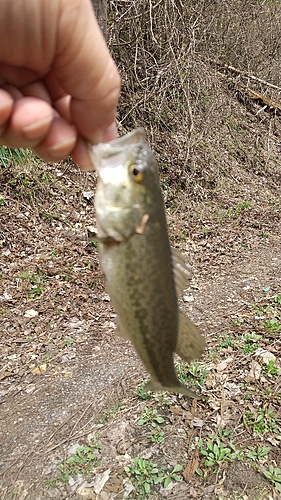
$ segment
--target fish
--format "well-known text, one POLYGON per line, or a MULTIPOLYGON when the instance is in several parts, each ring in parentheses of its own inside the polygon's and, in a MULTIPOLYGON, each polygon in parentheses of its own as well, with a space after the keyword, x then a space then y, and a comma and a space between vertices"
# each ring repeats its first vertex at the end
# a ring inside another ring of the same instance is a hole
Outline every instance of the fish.
POLYGON ((144 390, 169 391, 192 397, 201 397, 180 383, 176 373, 173 359, 176 352, 187 363, 202 356, 205 346, 204 339, 198 329, 179 308, 178 297, 191 279, 191 271, 185 264, 184 259, 180 252, 170 246, 163 198, 159 180, 158 165, 151 149, 145 138, 144 129, 137 129, 108 143, 102 143, 90 147, 91 162, 98 173, 98 178, 95 196, 96 228, 91 237, 97 241, 100 264, 105 277, 106 287, 112 303, 117 313, 117 334, 122 337, 131 341, 138 355, 151 377, 144 390))

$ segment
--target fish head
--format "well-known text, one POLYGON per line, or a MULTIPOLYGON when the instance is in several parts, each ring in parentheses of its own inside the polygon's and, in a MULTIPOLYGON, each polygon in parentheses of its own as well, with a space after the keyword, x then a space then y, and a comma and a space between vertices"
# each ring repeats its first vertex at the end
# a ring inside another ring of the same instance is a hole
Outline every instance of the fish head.
POLYGON ((127 239, 135 233, 145 229, 145 225, 149 219, 149 213, 153 204, 155 191, 158 187, 158 169, 150 149, 144 138, 144 133, 143 129, 138 129, 123 137, 107 143, 103 143, 90 147, 90 153, 92 161, 99 175, 95 199, 98 238, 111 238, 116 241, 120 242, 127 239))

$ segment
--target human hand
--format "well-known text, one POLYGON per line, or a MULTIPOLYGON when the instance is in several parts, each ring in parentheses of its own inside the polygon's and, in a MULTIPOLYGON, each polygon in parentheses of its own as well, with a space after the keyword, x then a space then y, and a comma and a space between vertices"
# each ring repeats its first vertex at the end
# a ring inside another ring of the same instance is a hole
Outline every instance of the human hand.
POLYGON ((109 52, 94 15, 90 0, 0 0, 0 7, 0 143, 13 148, 22 147, 29 147, 47 161, 57 161, 65 158, 69 155, 84 169, 91 169, 92 165, 88 154, 87 141, 94 143, 109 141, 117 137, 115 124, 116 110, 120 89, 120 79, 117 69, 109 52))

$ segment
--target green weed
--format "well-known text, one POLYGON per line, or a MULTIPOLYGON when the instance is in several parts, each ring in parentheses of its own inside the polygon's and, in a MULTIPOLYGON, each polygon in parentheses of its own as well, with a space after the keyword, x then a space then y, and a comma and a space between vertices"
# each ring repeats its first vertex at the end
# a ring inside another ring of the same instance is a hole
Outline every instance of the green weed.
POLYGON ((165 467, 160 467, 156 464, 139 457, 136 457, 130 466, 125 466, 124 470, 130 478, 130 482, 134 485, 134 498, 141 500, 147 499, 149 497, 151 490, 151 486, 163 483, 163 487, 166 488, 172 480, 176 481, 180 481, 181 477, 177 474, 184 468, 178 463, 169 474, 165 467))
POLYGON ((44 481, 44 486, 47 490, 52 489, 56 487, 56 479, 47 479, 45 480, 44 481))
POLYGON ((100 462, 94 452, 96 450, 102 447, 96 443, 98 438, 95 438, 94 442, 90 442, 87 446, 80 446, 76 449, 76 453, 71 455, 65 462, 64 464, 60 464, 59 469, 58 479, 64 482, 68 482, 70 477, 77 478, 78 474, 85 476, 101 463, 100 462))
POLYGON ((6 168, 13 166, 17 164, 22 166, 27 164, 28 162, 32 161, 32 156, 34 159, 35 155, 31 150, 23 148, 18 148, 14 149, 4 146, 0 146, 0 167, 2 166, 6 168))
POLYGON ((263 364, 262 367, 263 371, 267 373, 269 377, 278 377, 281 373, 281 369, 277 366, 276 366, 274 361, 273 360, 269 360, 268 364, 263 364))
POLYGON ((270 447, 262 447, 258 446, 256 450, 253 446, 248 446, 248 450, 246 454, 246 458, 247 458, 254 461, 261 461, 266 456, 267 456, 271 449, 270 447))
POLYGON ((137 388, 137 389, 135 392, 135 393, 139 398, 143 400, 147 400, 151 399, 152 396, 147 392, 145 391, 145 387, 147 383, 147 380, 144 380, 137 388))
POLYGON ((177 464, 173 469, 171 473, 168 473, 164 474, 164 483, 163 485, 165 489, 168 486, 172 480, 177 481, 177 482, 181 480, 181 478, 177 473, 182 471, 183 467, 181 466, 183 465, 177 464))
POLYGON ((258 341, 262 339, 262 335, 257 334, 255 333, 257 332, 253 331, 249 333, 245 333, 242 337, 242 340, 246 343, 243 347, 243 352, 246 354, 250 354, 257 350, 259 346, 259 342, 258 341))
POLYGON ((273 483, 276 489, 280 492, 281 492, 281 469, 273 467, 274 466, 270 465, 268 470, 263 472, 266 477, 273 483))
POLYGON ((46 289, 48 285, 48 277, 40 270, 38 270, 37 273, 38 274, 34 273, 25 272, 21 273, 20 277, 25 280, 29 282, 32 286, 29 291, 28 294, 30 300, 33 300, 41 296, 41 295, 46 289))
POLYGON ((263 434, 267 432, 276 432, 277 429, 276 424, 277 419, 275 415, 273 410, 269 410, 265 408, 261 408, 257 410, 250 412, 245 412, 245 423, 252 428, 253 431, 258 434, 263 434))
POLYGON ((131 466, 125 466, 124 470, 128 474, 133 485, 135 489, 134 491, 135 497, 141 500, 146 498, 150 495, 151 485, 156 485, 163 482, 163 469, 159 469, 157 465, 151 462, 141 458, 137 457, 132 462, 131 466))
POLYGON ((210 467, 214 466, 218 467, 223 460, 229 460, 233 458, 232 454, 235 449, 234 445, 230 444, 228 448, 218 437, 214 437, 213 441, 208 441, 204 444, 201 438, 198 443, 198 447, 200 452, 205 458, 205 463, 204 461, 205 466, 210 467))
POLYGON ((106 410, 104 411, 102 419, 100 421, 103 423, 107 422, 110 416, 116 414, 121 407, 121 405, 120 401, 118 401, 115 406, 111 409, 110 410, 106 410))
POLYGON ((229 335, 225 334, 225 335, 221 341, 218 347, 219 349, 223 349, 229 347, 234 347, 234 337, 231 335, 229 335))
POLYGON ((177 371, 180 382, 185 385, 186 384, 192 382, 195 388, 202 387, 205 383, 208 372, 204 362, 192 361, 189 366, 183 362, 179 363, 176 367, 176 371, 177 371))
POLYGON ((274 319, 268 319, 267 321, 263 322, 263 324, 268 331, 274 333, 281 332, 281 324, 279 323, 274 319))
POLYGON ((147 407, 145 407, 143 413, 142 411, 141 417, 137 422, 137 424, 141 426, 144 425, 149 424, 153 427, 155 428, 158 424, 162 424, 164 422, 164 418, 158 415, 158 413, 156 409, 150 409, 147 407))
POLYGON ((149 439, 154 443, 159 443, 164 441, 165 436, 164 432, 160 427, 156 427, 148 436, 149 439))
POLYGON ((280 304, 281 304, 281 294, 279 295, 277 295, 274 300, 275 303, 280 304))
POLYGON ((73 338, 69 337, 65 337, 64 342, 65 342, 65 346, 67 347, 71 347, 75 341, 73 338))

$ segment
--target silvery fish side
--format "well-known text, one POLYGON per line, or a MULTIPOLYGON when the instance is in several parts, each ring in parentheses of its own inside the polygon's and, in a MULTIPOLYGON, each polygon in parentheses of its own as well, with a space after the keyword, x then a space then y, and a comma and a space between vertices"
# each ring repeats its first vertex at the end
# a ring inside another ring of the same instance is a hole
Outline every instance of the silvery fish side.
POLYGON ((118 334, 130 340, 151 377, 146 387, 147 390, 168 390, 194 397, 198 397, 179 382, 174 368, 173 353, 177 353, 188 362, 201 356, 204 349, 204 341, 197 327, 179 310, 177 296, 185 287, 191 276, 184 264, 183 258, 180 253, 170 248, 163 200, 159 182, 157 163, 144 137, 144 130, 139 129, 109 143, 91 146, 90 152, 93 163, 99 174, 95 202, 100 263, 105 276, 107 289, 118 317, 118 334))

